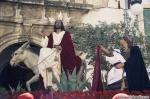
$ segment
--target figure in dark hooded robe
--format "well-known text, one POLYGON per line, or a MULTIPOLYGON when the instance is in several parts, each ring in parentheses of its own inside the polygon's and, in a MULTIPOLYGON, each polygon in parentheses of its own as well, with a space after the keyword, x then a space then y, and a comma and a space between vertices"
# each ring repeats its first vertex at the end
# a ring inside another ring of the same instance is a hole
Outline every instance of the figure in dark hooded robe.
POLYGON ((120 43, 122 47, 122 54, 126 60, 126 62, 120 66, 118 67, 124 67, 124 69, 126 73, 128 84, 129 91, 142 91, 148 89, 149 85, 149 80, 147 72, 143 58, 139 47, 137 46, 133 46, 133 39, 135 39, 131 36, 124 36, 120 41, 120 43))

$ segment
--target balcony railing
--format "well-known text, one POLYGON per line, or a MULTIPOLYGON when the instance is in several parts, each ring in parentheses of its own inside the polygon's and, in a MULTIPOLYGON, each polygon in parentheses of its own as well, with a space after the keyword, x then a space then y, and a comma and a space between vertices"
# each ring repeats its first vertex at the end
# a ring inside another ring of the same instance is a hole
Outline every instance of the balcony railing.
POLYGON ((44 4, 44 0, 1 0, 6 2, 8 2, 6 1, 11 2, 21 3, 32 4, 38 4, 43 5, 44 4))
POLYGON ((48 6, 61 7, 65 7, 79 9, 92 9, 93 7, 92 3, 87 2, 87 0, 5 0, 6 3, 7 1, 10 2, 20 3, 31 4, 44 5, 48 6))
POLYGON ((92 4, 88 4, 84 1, 86 0, 81 0, 79 3, 79 0, 78 1, 77 3, 75 0, 71 0, 70 2, 66 0, 67 1, 57 0, 45 0, 45 5, 53 6, 60 7, 66 7, 71 8, 84 9, 92 9, 93 5, 92 4))
POLYGON ((89 0, 46 0, 44 1, 49 1, 49 2, 54 1, 58 2, 56 1, 62 2, 75 3, 85 4, 89 4, 87 1, 89 0))

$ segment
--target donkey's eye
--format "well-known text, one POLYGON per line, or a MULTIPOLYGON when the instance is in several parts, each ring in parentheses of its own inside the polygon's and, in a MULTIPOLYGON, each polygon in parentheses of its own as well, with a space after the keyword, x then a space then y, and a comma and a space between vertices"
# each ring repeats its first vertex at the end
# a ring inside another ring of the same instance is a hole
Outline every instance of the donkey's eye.
POLYGON ((23 50, 22 52, 19 53, 22 54, 23 54, 23 50))
POLYGON ((18 54, 16 53, 12 53, 11 57, 12 57, 18 54))

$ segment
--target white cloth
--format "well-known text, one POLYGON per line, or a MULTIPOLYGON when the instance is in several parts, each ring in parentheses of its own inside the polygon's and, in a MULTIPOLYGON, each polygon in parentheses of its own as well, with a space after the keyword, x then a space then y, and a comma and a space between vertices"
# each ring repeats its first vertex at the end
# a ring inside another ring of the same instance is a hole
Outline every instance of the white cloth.
POLYGON ((52 36, 53 34, 53 45, 59 45, 60 44, 65 33, 65 31, 61 31, 60 33, 53 32, 52 36))
MULTIPOLYGON (((65 33, 65 31, 61 31, 60 33, 53 32, 52 36, 53 34, 53 45, 59 45, 60 44, 65 33)), ((40 45, 44 48, 46 48, 48 44, 48 38, 49 37, 46 36, 42 37, 40 45)))
MULTIPOLYGON (((50 87, 51 85, 54 90, 58 90, 57 84, 55 83, 53 83, 53 78, 54 80, 53 75, 57 81, 60 82, 61 66, 60 55, 61 51, 56 49, 57 48, 46 48, 48 44, 48 38, 46 35, 43 39, 42 37, 42 41, 41 44, 43 48, 41 48, 38 62, 39 66, 38 64, 39 71, 43 79, 44 85, 46 89, 49 85, 50 87), (50 67, 52 70, 52 72, 49 71, 46 69, 50 67)), ((53 37, 53 45, 60 45, 61 42, 65 33, 65 31, 62 31, 59 33, 54 32, 52 33, 53 37)))
MULTIPOLYGON (((113 66, 109 72, 108 71, 107 81, 107 85, 113 84, 114 83, 122 79, 123 69, 117 69, 114 67, 113 66)), ((126 76, 125 72, 123 76, 126 76)))
POLYGON ((40 45, 44 48, 46 48, 48 44, 48 38, 49 37, 46 36, 42 37, 40 45))
POLYGON ((118 49, 114 49, 113 54, 115 56, 110 57, 106 56, 106 61, 108 61, 111 65, 115 65, 114 64, 119 62, 124 63, 125 61, 125 60, 121 54, 120 55, 120 50, 118 49))
MULTIPOLYGON (((123 75, 124 76, 126 76, 125 72, 124 74, 123 73, 123 69, 117 69, 114 67, 113 66, 109 72, 108 71, 107 81, 107 85, 109 85, 122 79, 122 73, 123 75)), ((115 65, 114 64, 119 62, 124 63, 126 61, 120 53, 120 50, 118 49, 114 49, 113 54, 115 56, 110 57, 106 56, 106 61, 108 61, 111 65, 115 65)))
POLYGON ((39 71, 43 79, 44 85, 46 89, 48 86, 53 86, 51 87, 55 90, 58 90, 57 84, 52 82, 53 78, 54 80, 53 75, 57 81, 60 82, 61 67, 60 56, 60 51, 56 50, 58 49, 52 48, 41 48, 40 53, 39 59, 38 61, 38 65, 39 71), (49 71, 46 69, 50 67, 52 70, 52 72, 49 71), (57 62, 56 60, 57 58, 57 62))

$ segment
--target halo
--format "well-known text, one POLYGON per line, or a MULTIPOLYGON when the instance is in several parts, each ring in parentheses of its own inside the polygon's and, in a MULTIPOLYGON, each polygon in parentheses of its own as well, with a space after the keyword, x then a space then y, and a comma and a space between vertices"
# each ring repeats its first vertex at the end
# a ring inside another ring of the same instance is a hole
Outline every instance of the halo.
POLYGON ((72 18, 68 16, 68 13, 64 13, 60 12, 57 16, 56 18, 50 17, 48 17, 48 19, 51 25, 54 25, 56 20, 61 20, 64 24, 65 26, 69 24, 71 19, 72 18))

